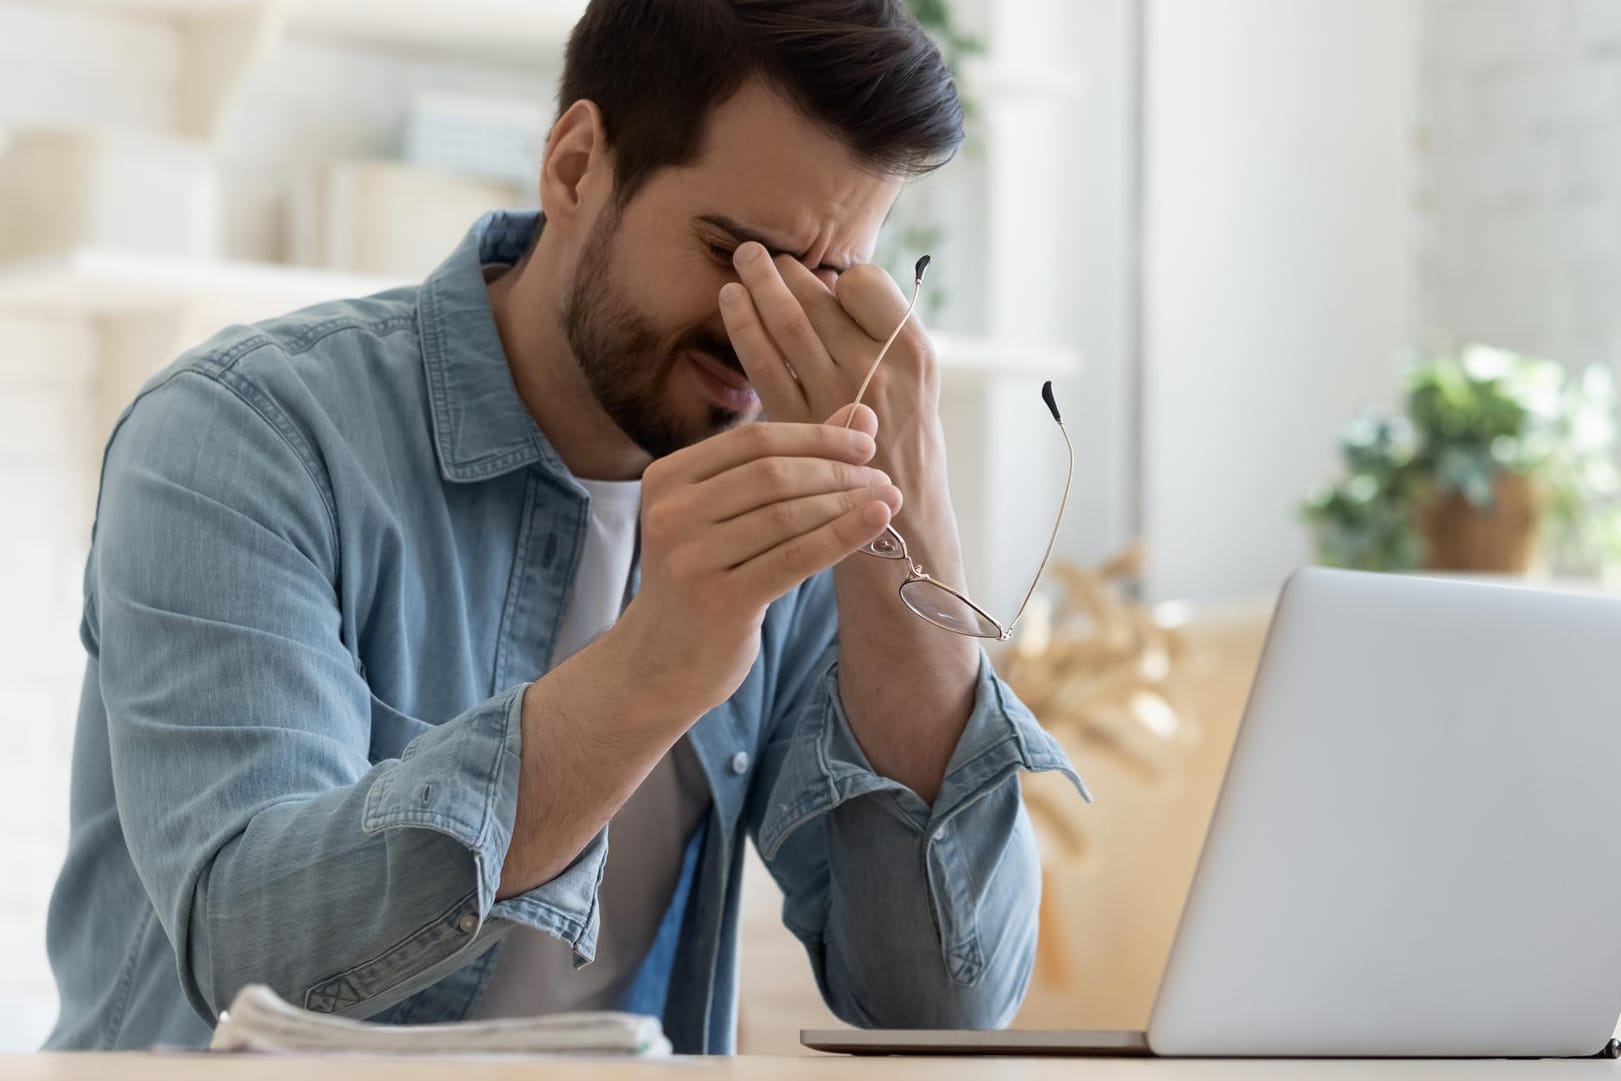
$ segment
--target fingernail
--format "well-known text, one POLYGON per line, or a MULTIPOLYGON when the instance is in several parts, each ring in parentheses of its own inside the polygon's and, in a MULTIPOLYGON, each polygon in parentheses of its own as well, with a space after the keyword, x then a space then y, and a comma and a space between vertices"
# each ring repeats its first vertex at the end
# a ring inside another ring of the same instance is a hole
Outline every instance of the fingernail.
POLYGON ((735 253, 735 260, 741 263, 753 263, 759 260, 764 254, 763 246, 751 241, 739 246, 735 253))
POLYGON ((723 286, 719 295, 720 302, 724 305, 732 306, 738 304, 743 298, 745 291, 741 285, 735 282, 731 282, 723 286))

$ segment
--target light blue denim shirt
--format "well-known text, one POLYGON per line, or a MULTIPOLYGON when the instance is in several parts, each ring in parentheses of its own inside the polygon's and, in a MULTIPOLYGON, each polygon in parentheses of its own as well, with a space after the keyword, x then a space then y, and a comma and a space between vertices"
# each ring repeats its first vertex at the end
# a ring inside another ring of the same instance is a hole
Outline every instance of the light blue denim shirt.
MULTIPOLYGON (((495 900, 517 804, 523 686, 547 671, 585 533, 587 499, 517 397, 489 305, 480 264, 517 261, 538 225, 535 215, 487 215, 424 284, 220 332, 151 381, 122 418, 106 450, 81 633, 88 656, 73 759, 70 849, 51 903, 47 943, 61 993, 61 1015, 47 1047, 83 1049, 205 1044, 216 1016, 243 984, 260 981, 308 1009, 407 1024, 468 1017, 506 934, 517 924, 558 935, 589 962, 599 933, 596 893, 610 837, 605 829, 560 876, 522 895, 495 900)), ((1063 753, 983 660, 973 712, 933 806, 871 768, 849 729, 837 692, 835 592, 824 573, 770 606, 758 660, 733 698, 699 720, 690 735, 713 794, 712 811, 686 850, 681 885, 625 1007, 659 1014, 677 1051, 726 1052, 734 1048, 742 839, 752 837, 784 893, 783 921, 801 939, 830 1008, 855 1025, 985 1027, 1006 1024, 1022 999, 1033 961, 1040 882, 1036 849, 1014 774, 1021 769, 1073 772, 1063 753)))

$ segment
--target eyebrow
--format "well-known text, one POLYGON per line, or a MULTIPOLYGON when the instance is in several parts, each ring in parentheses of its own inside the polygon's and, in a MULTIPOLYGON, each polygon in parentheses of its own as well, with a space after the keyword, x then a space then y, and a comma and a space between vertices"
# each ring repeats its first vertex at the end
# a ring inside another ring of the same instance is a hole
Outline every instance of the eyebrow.
MULTIPOLYGON (((761 244, 772 257, 785 254, 803 263, 805 253, 794 253, 761 234, 722 215, 701 215, 694 220, 725 232, 741 243, 752 241, 761 244)), ((849 269, 849 264, 841 265, 823 263, 812 271, 828 270, 840 275, 849 269)))

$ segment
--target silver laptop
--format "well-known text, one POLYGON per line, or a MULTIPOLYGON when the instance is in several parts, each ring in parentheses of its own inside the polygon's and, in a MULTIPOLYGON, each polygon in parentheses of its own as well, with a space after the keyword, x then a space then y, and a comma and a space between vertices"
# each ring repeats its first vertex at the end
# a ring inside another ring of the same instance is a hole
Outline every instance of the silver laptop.
POLYGON ((826 1051, 928 1054, 1149 1054, 1174 1056, 1615 1057, 1621 983, 1621 599, 1452 580, 1308 569, 1291 577, 1282 594, 1146 1032, 803 1031, 804 1045, 826 1051))

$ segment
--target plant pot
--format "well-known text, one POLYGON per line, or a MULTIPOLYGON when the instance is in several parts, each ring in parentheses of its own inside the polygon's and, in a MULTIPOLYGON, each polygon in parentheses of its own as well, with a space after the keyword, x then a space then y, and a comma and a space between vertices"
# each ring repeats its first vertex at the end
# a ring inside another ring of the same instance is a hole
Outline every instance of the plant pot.
POLYGON ((1426 547, 1425 570, 1524 574, 1529 570, 1537 548, 1542 497, 1532 482, 1523 474, 1500 473, 1494 484, 1495 506, 1484 508, 1475 506, 1457 492, 1432 498, 1418 508, 1417 526, 1426 547))

